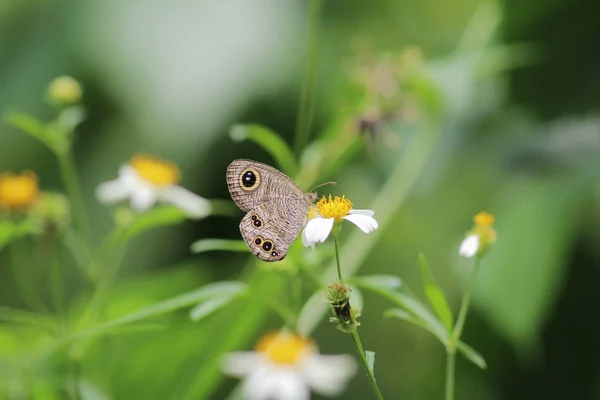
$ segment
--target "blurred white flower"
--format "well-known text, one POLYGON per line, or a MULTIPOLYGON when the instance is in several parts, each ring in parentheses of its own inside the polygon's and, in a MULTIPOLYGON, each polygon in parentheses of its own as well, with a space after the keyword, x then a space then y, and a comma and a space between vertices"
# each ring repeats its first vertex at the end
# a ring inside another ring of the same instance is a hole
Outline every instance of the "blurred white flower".
POLYGON ((332 199, 330 194, 328 199, 324 197, 316 204, 316 209, 311 210, 313 215, 309 215, 309 220, 302 233, 302 242, 305 247, 311 246, 314 250, 315 245, 325 241, 331 232, 335 224, 346 220, 354 224, 365 233, 369 233, 378 228, 378 223, 373 217, 375 211, 369 210, 358 210, 352 209, 352 203, 343 196, 332 199))
POLYGON ((471 234, 466 237, 462 242, 459 249, 459 254, 465 257, 469 258, 473 257, 477 253, 479 246, 479 236, 475 234, 471 234))
POLYGON ((309 400, 311 390, 324 396, 335 396, 340 394, 345 388, 348 381, 356 372, 356 364, 353 358, 347 355, 321 355, 316 346, 311 340, 288 332, 279 332, 263 336, 257 344, 256 351, 229 353, 223 360, 223 371, 231 376, 243 378, 242 389, 245 398, 253 400, 309 400))
POLYGON ((146 211, 159 202, 168 203, 176 206, 193 218, 201 218, 207 216, 211 210, 210 202, 182 187, 177 184, 180 178, 180 172, 176 165, 144 155, 137 155, 120 168, 118 178, 101 184, 97 187, 96 194, 99 201, 104 204, 110 204, 129 199, 132 209, 138 212, 146 211))

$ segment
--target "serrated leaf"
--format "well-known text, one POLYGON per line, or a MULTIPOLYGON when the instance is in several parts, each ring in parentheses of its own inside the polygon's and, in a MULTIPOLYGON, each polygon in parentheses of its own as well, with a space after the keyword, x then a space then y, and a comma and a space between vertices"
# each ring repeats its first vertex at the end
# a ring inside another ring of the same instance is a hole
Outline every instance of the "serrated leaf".
POLYGON ((459 342, 457 347, 460 353, 466 358, 482 369, 486 369, 487 365, 485 360, 482 355, 478 353, 475 349, 463 342, 459 342))
POLYGON ((231 128, 230 135, 233 141, 240 142, 238 141, 249 140, 257 144, 270 154, 276 162, 281 170, 290 176, 295 176, 298 171, 298 164, 294 153, 289 145, 275 132, 263 126, 255 124, 246 124, 244 125, 236 125, 231 128))
POLYGON ((231 301, 234 298, 230 296, 224 296, 222 297, 217 297, 203 302, 194 307, 190 312, 190 319, 195 322, 197 322, 206 317, 210 315, 214 312, 223 307, 231 301))
POLYGON ((248 247, 244 241, 238 240, 214 239, 202 239, 195 242, 191 245, 191 249, 192 253, 199 253, 211 251, 226 251, 245 252, 249 251, 248 247))
POLYGON ((448 303, 445 295, 436 282, 425 256, 421 253, 419 256, 419 262, 423 283, 423 288, 426 295, 436 314, 446 328, 448 332, 452 332, 453 326, 453 315, 448 303))

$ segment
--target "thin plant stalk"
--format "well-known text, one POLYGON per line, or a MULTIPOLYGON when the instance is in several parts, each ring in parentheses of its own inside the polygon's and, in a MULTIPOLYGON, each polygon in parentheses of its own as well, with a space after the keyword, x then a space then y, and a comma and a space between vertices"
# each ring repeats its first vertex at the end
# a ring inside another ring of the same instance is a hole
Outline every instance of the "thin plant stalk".
POLYGON ((71 150, 68 150, 57 153, 61 176, 67 193, 71 202, 74 216, 75 224, 80 231, 83 237, 87 239, 89 244, 91 234, 79 179, 74 159, 71 150))
POLYGON ((338 239, 337 234, 334 241, 335 245, 335 251, 337 270, 338 278, 341 284, 342 282, 343 284, 343 279, 341 269, 341 265, 340 258, 339 253, 340 255, 338 239))
MULTIPOLYGON (((356 350, 361 360, 361 362, 367 374, 368 379, 371 386, 375 395, 378 400, 383 400, 383 397, 379 388, 376 382, 373 371, 367 360, 365 351, 360 338, 359 334, 357 330, 350 333, 351 336, 355 345, 356 350)), ((341 266, 339 252, 338 235, 336 234, 340 231, 334 231, 334 238, 336 258, 338 277, 341 283, 343 282, 343 278, 341 272, 341 266)))
POLYGON ((324 0, 311 0, 309 5, 308 34, 307 54, 305 58, 304 74, 300 98, 296 129, 294 140, 294 151, 299 155, 308 142, 309 136, 314 114, 315 83, 318 48, 319 43, 318 39, 321 22, 322 4, 324 0))
POLYGON ((445 400, 454 400, 455 375, 455 367, 457 346, 460 341, 461 336, 464 326, 470 303, 470 299, 480 264, 479 256, 475 256, 475 264, 467 285, 462 301, 457 321, 453 329, 449 342, 446 347, 447 353, 446 383, 445 386, 445 400))
POLYGON ((373 371, 370 366, 367 360, 365 352, 359 335, 357 331, 350 333, 358 353, 360 356, 362 364, 367 373, 370 383, 375 395, 378 400, 383 400, 383 397, 377 385, 374 375, 373 371))

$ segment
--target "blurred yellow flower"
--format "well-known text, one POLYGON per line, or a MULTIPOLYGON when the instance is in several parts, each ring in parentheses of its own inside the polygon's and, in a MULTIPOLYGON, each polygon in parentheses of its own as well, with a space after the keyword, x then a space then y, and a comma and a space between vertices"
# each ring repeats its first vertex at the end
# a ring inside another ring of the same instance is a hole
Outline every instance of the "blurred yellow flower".
POLYGON ((69 105, 77 102, 81 99, 82 93, 82 88, 79 82, 73 78, 68 76, 61 76, 54 79, 50 84, 48 88, 48 94, 50 99, 55 103, 62 105, 69 105))
POLYGON ((38 179, 35 173, 31 171, 23 171, 19 176, 10 172, 4 173, 0 175, 0 208, 5 208, 10 209, 27 207, 28 206, 35 202, 39 195, 38 179))

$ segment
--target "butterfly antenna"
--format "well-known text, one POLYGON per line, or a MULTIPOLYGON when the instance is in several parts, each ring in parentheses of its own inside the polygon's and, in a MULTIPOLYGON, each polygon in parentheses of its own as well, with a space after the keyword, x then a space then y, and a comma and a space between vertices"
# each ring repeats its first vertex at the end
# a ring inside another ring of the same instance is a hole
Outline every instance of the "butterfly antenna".
POLYGON ((334 181, 330 181, 318 185, 314 187, 310 190, 311 193, 315 191, 315 189, 316 189, 323 186, 328 185, 336 186, 337 184, 338 183, 334 181))

